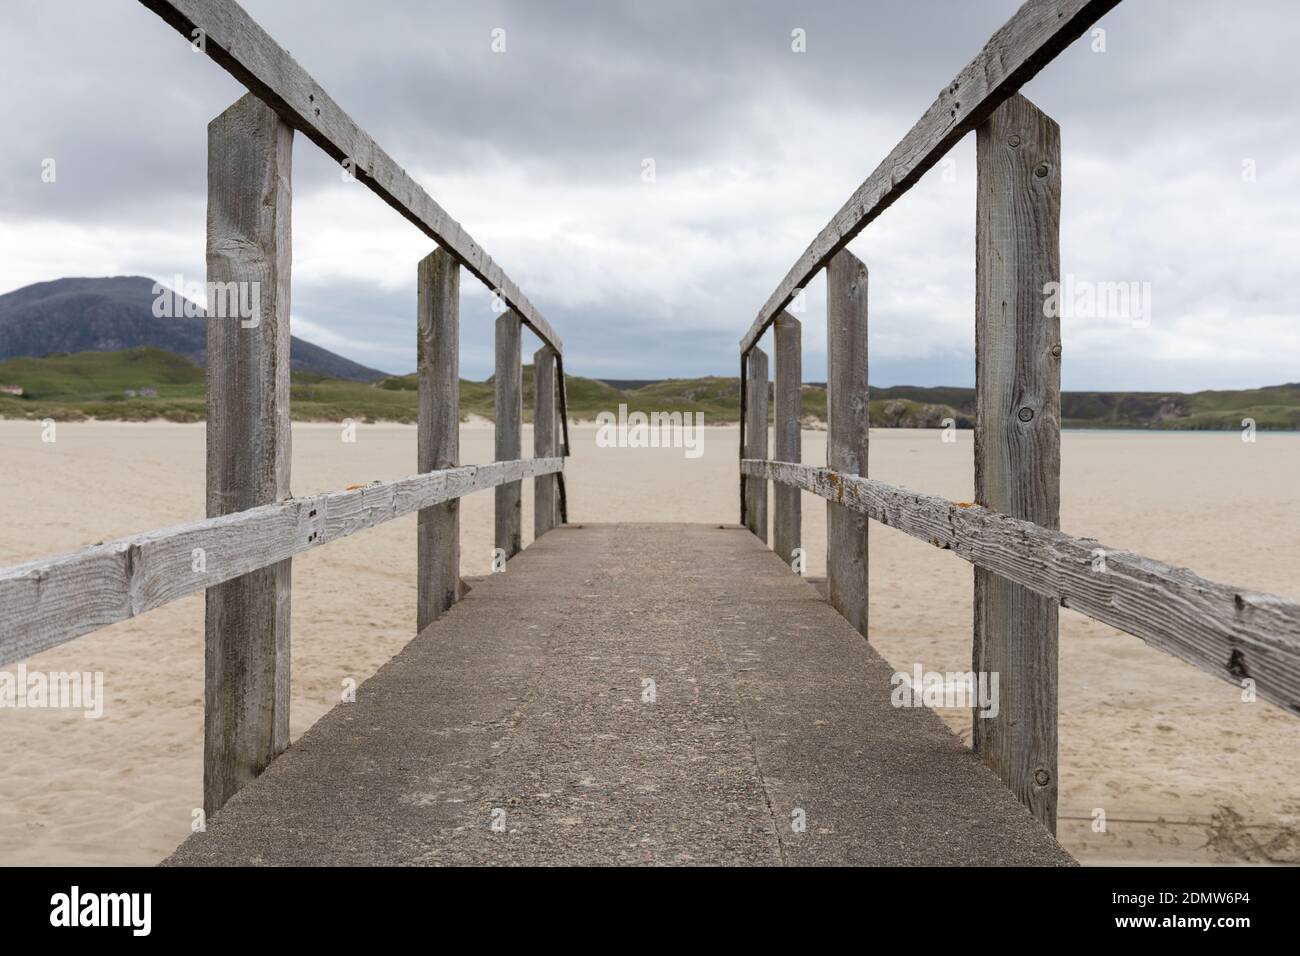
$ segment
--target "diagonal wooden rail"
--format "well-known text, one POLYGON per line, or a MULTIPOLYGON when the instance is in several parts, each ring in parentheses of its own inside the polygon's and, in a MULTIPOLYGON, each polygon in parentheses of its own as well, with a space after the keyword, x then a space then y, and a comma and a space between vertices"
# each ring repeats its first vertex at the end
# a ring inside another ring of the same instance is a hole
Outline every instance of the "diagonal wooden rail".
POLYGON ((562 344, 558 335, 514 283, 478 243, 348 115, 336 101, 240 5, 229 0, 139 0, 144 5, 166 21, 271 108, 291 127, 304 135, 336 161, 347 164, 353 176, 449 252, 456 260, 503 299, 543 341, 562 352, 562 344))
POLYGON ((1029 0, 994 34, 984 48, 944 89, 911 129, 845 203, 803 253, 766 302, 741 341, 741 353, 747 353, 800 289, 830 263, 831 259, 897 199, 904 194, 962 138, 986 120, 996 108, 1018 90, 1120 0, 1029 0))

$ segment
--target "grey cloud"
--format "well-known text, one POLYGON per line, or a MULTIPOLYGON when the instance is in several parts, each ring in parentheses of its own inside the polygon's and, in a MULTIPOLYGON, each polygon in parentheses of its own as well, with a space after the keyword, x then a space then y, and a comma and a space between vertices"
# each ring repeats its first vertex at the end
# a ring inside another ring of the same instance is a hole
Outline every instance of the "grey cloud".
MULTIPOLYGON (((734 372, 736 341, 793 259, 945 84, 1018 5, 1014 0, 932 2, 518 3, 301 3, 249 0, 250 11, 396 159, 423 180, 453 180, 472 192, 433 192, 521 283, 565 338, 572 370, 633 377, 734 372), (552 235, 484 239, 484 224, 540 215, 553 218, 552 235), (640 161, 656 159, 667 214, 640 203, 640 161), (599 277, 589 297, 565 294, 569 275, 599 277), (685 203, 683 188, 717 182, 716 198, 685 203), (499 172, 527 185, 494 205, 499 172), (647 280, 648 263, 679 253, 677 266, 647 280), (808 53, 790 53, 790 30, 806 29, 808 53), (493 27, 508 31, 505 56, 488 48, 493 27)), ((1101 279, 1150 279, 1161 307, 1151 337, 1128 345, 1165 354, 1104 357, 1111 343, 1088 327, 1067 329, 1069 387, 1179 387, 1255 384, 1299 377, 1300 355, 1260 339, 1300 311, 1293 267, 1300 123, 1289 100, 1299 28, 1286 1, 1128 0, 1104 19, 1106 53, 1080 40, 1024 91, 1062 124, 1065 174, 1063 246, 1065 269, 1101 279), (1219 362, 1176 355, 1180 338, 1211 354, 1248 356, 1219 362), (1258 180, 1245 187, 1239 169, 1248 157, 1258 164, 1258 180), (1239 326, 1212 320, 1215 312, 1243 317, 1239 326)), ((17 132, 0 155, 0 229, 35 230, 54 223, 176 235, 174 259, 138 264, 139 271, 163 276, 201 264, 207 123, 243 90, 153 15, 132 0, 21 0, 8 4, 0 44, 0 123, 17 132), (57 189, 40 183, 39 162, 50 155, 60 163, 57 189)), ((973 314, 973 154, 969 138, 955 153, 959 183, 946 189, 930 177, 853 244, 873 268, 873 382, 969 383, 973 314)), ((348 357, 397 372, 413 364, 413 288, 380 289, 325 266, 295 282, 295 315, 349 342, 348 357)), ((465 301, 466 371, 486 375, 491 316, 482 297, 465 301)), ((299 137, 294 192, 304 201, 336 185, 336 170, 299 137)), ((7 274, 47 279, 39 259, 18 259, 7 274)), ((814 379, 824 361, 811 328, 805 367, 814 379)))

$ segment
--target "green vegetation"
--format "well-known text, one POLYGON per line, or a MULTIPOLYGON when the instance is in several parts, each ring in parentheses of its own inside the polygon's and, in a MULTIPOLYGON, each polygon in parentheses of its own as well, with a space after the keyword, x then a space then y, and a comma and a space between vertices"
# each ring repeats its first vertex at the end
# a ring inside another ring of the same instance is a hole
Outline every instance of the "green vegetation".
MULTIPOLYGON (((620 401, 627 401, 623 393, 597 380, 566 375, 566 394, 570 417, 593 419, 601 410, 616 410, 620 401)), ((471 415, 494 419, 495 387, 493 377, 484 382, 473 382, 462 379, 460 383, 460 399, 462 420, 471 415)), ((415 421, 417 377, 413 374, 389 377, 376 384, 376 389, 401 395, 402 407, 408 409, 408 417, 382 416, 401 421, 415 421)), ((533 402, 533 366, 524 364, 522 386, 525 421, 531 421, 533 402)))
MULTIPOLYGON (((0 394, 0 418, 203 421, 206 407, 204 370, 176 354, 155 348, 136 348, 112 352, 90 352, 0 361, 0 385, 19 385, 24 396, 0 394), (140 396, 141 389, 155 390, 157 395, 140 396)), ((1183 429, 1240 429, 1243 418, 1253 418, 1258 429, 1300 429, 1300 383, 1248 390, 1183 393, 1125 392, 1066 392, 1061 398, 1065 427, 1183 429)), ((700 412, 708 424, 734 422, 738 419, 738 379, 721 377, 665 380, 625 392, 590 378, 565 376, 570 417, 589 421, 626 403, 630 412, 700 412)), ((370 384, 296 372, 292 374, 291 405, 294 421, 338 421, 343 420, 414 422, 416 418, 416 376, 395 376, 370 384)), ((961 428, 973 427, 975 390, 966 388, 925 388, 905 386, 871 390, 871 422, 878 427, 939 427, 949 417, 961 428)), ((494 386, 491 379, 485 382, 461 381, 461 416, 494 417, 494 386)), ((803 386, 804 421, 826 421, 825 386, 803 386)), ((525 418, 531 421, 533 370, 530 364, 523 369, 525 418)))
POLYGON ((1234 391, 1203 391, 1188 396, 1188 415, 1180 421, 1162 423, 1161 427, 1203 429, 1241 429, 1243 418, 1253 418, 1258 429, 1300 429, 1300 382, 1286 385, 1257 389, 1234 391))
POLYGON ((603 409, 617 412, 617 403, 627 403, 629 412, 638 411, 648 414, 653 411, 666 412, 702 412, 706 424, 737 421, 739 416, 739 395, 738 378, 706 377, 697 379, 674 379, 652 384, 642 388, 621 393, 613 405, 605 405, 603 409))
POLYGON ((21 397, 0 393, 0 417, 66 420, 101 418, 120 420, 144 420, 159 418, 183 422, 202 421, 205 413, 205 371, 176 354, 156 348, 137 348, 112 352, 83 352, 72 355, 53 355, 40 358, 17 358, 0 363, 0 385, 19 385, 25 394, 21 397), (156 388, 157 397, 129 396, 128 392, 156 388))

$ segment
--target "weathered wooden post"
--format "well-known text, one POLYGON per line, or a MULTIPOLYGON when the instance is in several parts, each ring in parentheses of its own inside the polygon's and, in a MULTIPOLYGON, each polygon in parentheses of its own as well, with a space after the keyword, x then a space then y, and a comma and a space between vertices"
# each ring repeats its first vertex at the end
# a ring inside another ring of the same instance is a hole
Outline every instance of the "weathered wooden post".
MULTIPOLYGON (((214 518, 290 497, 290 317, 292 129, 257 97, 247 94, 209 124, 208 135, 207 278, 208 282, 206 480, 207 515, 214 518)), ((205 609, 204 808, 211 815, 289 746, 291 560, 286 560, 207 589, 205 609)))
MULTIPOLYGON (((1060 140, 1057 124, 1018 94, 998 108, 977 131, 977 233, 975 499, 981 505, 1053 529, 1059 528, 1060 410, 1060 321, 1045 310, 1048 283, 1059 282, 1060 140)), ((973 747, 1039 820, 1055 833, 1057 794, 1057 689, 1058 607, 1056 602, 977 567, 975 571, 973 667, 977 674, 999 675, 998 715, 985 718, 977 707, 973 721, 973 747)))
MULTIPOLYGON (((459 263, 446 251, 438 248, 417 265, 417 369, 418 401, 417 447, 419 472, 426 472, 456 467, 459 463, 459 263)), ((417 537, 417 631, 422 631, 461 597, 459 570, 459 498, 419 511, 417 537)))
MULTIPOLYGON (((746 429, 747 409, 746 405, 748 372, 748 352, 742 350, 740 355, 739 396, 739 423, 738 462, 747 458, 747 434, 746 429)), ((738 498, 740 522, 743 526, 748 527, 748 517, 746 513, 746 492, 748 477, 738 472, 738 498)))
MULTIPOLYGON (((827 323, 828 411, 827 466, 838 473, 867 477, 869 428, 868 361, 868 272, 864 264, 845 248, 827 266, 827 323)), ((868 518, 829 500, 827 504, 827 585, 830 604, 864 636, 868 636, 868 518)))
MULTIPOLYGON (((540 458, 557 456, 559 447, 556 402, 556 352, 547 344, 534 354, 534 456, 540 458)), ((534 539, 539 538, 558 524, 558 496, 554 474, 534 477, 534 539)))
MULTIPOLYGON (((745 458, 761 460, 768 458, 768 355, 756 345, 748 354, 745 402, 745 458)), ((744 518, 746 527, 764 542, 768 541, 768 480, 747 475, 744 485, 744 518)))
MULTIPOLYGON (((801 323, 784 310, 775 320, 774 331, 775 353, 774 420, 774 445, 772 457, 776 460, 797 463, 801 461, 801 323)), ((801 547, 801 493, 798 488, 777 482, 773 490, 773 542, 775 552, 788 564, 792 564, 795 550, 801 547)))
MULTIPOLYGON (((521 318, 513 309, 497 318, 495 329, 495 458, 499 461, 517 460, 521 458, 522 394, 521 338, 521 318)), ((517 481, 495 487, 495 547, 502 550, 507 560, 521 550, 521 502, 522 482, 517 481)))

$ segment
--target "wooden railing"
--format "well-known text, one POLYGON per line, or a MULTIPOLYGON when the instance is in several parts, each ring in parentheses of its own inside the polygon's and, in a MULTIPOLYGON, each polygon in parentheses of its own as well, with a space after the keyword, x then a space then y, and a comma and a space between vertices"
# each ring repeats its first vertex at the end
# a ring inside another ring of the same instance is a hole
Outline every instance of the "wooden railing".
POLYGON ((827 580, 829 601, 867 636, 867 517, 948 550, 975 565, 973 671, 1000 674, 1000 706, 996 716, 975 715, 972 746, 1038 819, 1055 831, 1057 790, 1057 652, 1059 607, 1067 607, 1131 634, 1293 713, 1300 713, 1300 602, 1214 583, 1182 569, 1059 532, 1061 323, 1044 308, 1049 283, 1059 281, 1060 139, 1058 126, 1016 91, 1119 0, 1028 0, 951 83, 805 251, 766 303, 741 342, 741 522, 767 540, 767 481, 775 481, 774 547, 785 561, 800 547, 799 488, 828 499, 827 580), (971 130, 977 131, 975 504, 954 503, 868 479, 867 269, 845 246, 971 130), (799 322, 783 310, 823 267, 827 285, 827 468, 800 464, 799 322), (767 455, 767 359, 757 342, 775 324, 775 461, 767 455))
POLYGON ((360 128, 280 46, 232 0, 141 0, 251 91, 209 124, 207 247, 208 288, 236 283, 252 300, 256 317, 215 315, 209 301, 207 396, 207 520, 175 526, 0 570, 0 665, 16 661, 201 590, 206 591, 204 808, 211 814, 262 771, 289 743, 291 559, 294 555, 412 512, 418 512, 417 630, 429 625, 461 596, 458 498, 475 491, 496 488, 495 543, 508 559, 521 549, 521 480, 534 478, 537 537, 564 520, 563 466, 568 447, 561 342, 544 318, 474 240, 360 128), (292 151, 295 131, 303 133, 440 245, 417 266, 418 474, 304 499, 290 494, 290 311, 292 151), (462 266, 492 289, 507 309, 496 322, 496 463, 462 466, 459 460, 459 274, 462 266), (531 328, 544 343, 535 356, 534 458, 521 460, 521 326, 531 328))

